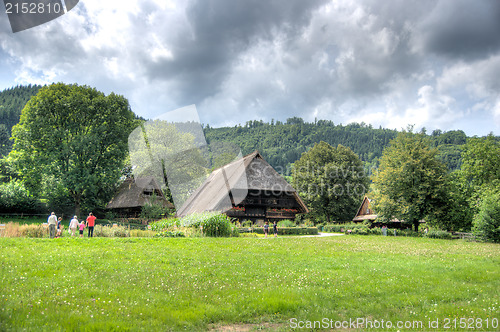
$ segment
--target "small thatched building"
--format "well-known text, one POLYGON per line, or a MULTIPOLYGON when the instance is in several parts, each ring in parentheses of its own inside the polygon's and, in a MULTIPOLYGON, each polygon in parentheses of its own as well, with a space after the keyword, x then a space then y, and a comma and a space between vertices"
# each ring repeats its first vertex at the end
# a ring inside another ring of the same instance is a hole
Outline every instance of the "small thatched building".
POLYGON ((373 210, 370 208, 370 204, 371 200, 366 196, 365 196, 360 207, 359 208, 354 218, 353 217, 353 222, 363 222, 364 220, 368 220, 374 222, 377 218, 377 214, 375 214, 373 210))
POLYGON ((118 214, 119 217, 124 218, 135 218, 139 216, 144 205, 151 203, 161 204, 165 207, 169 208, 173 208, 173 204, 167 201, 160 187, 153 177, 142 177, 135 179, 128 179, 121 184, 114 198, 107 204, 106 208, 118 214))
MULTIPOLYGON (((401 228, 405 227, 404 221, 394 218, 387 222, 380 222, 376 220, 378 216, 375 212, 370 205, 372 200, 365 196, 354 218, 353 217, 353 222, 362 222, 366 220, 371 221, 373 226, 379 226, 383 224, 388 224, 392 228, 401 228)), ((425 220, 420 220, 419 223, 425 223, 425 220)))
POLYGON ((258 222, 288 219, 295 219, 296 214, 309 212, 305 204, 291 185, 265 161, 259 152, 255 152, 213 171, 197 190, 191 195, 177 212, 178 217, 182 217, 194 213, 198 213, 206 211, 220 211, 240 221, 247 220, 258 222))

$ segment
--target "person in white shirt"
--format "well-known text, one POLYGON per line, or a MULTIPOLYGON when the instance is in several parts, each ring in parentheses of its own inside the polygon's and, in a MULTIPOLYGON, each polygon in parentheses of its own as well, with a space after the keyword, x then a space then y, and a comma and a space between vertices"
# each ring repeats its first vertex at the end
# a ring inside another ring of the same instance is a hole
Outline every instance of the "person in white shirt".
POLYGON ((71 236, 75 236, 76 234, 77 229, 79 225, 79 223, 76 215, 72 218, 74 219, 71 219, 69 227, 71 232, 71 236))
POLYGON ((57 220, 57 218, 54 212, 52 212, 50 216, 48 218, 47 222, 49 226, 49 234, 50 238, 54 238, 56 230, 57 220))

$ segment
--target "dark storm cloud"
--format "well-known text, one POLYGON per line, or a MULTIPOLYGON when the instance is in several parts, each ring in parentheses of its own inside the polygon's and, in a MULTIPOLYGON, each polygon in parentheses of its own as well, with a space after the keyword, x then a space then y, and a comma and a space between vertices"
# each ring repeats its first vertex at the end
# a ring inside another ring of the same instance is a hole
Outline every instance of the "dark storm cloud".
POLYGON ((298 34, 303 27, 308 24, 311 17, 311 11, 327 1, 322 0, 308 1, 255 1, 194 1, 187 7, 186 16, 190 29, 184 30, 185 34, 177 37, 172 46, 173 59, 167 59, 157 62, 146 63, 148 75, 153 79, 170 79, 175 78, 180 83, 177 87, 181 100, 186 103, 199 102, 205 98, 218 92, 221 84, 230 72, 234 63, 239 55, 247 50, 250 45, 263 39, 271 39, 275 30, 290 35, 298 34))
POLYGON ((404 0, 381 1, 377 0, 273 1, 214 1, 112 0, 106 1, 86 0, 66 15, 48 24, 14 35, 8 33, 8 25, 0 24, 0 54, 6 54, 10 77, 15 76, 15 83, 47 83, 58 81, 91 85, 105 92, 117 92, 129 98, 134 111, 145 117, 153 117, 182 106, 196 104, 202 121, 212 126, 231 125, 256 119, 285 121, 288 117, 299 116, 307 120, 330 119, 337 123, 362 122, 398 128, 414 123, 428 128, 453 129, 453 123, 464 123, 473 129, 477 114, 494 116, 500 124, 500 101, 498 73, 500 62, 500 1, 404 0))
POLYGON ((422 34, 424 50, 429 52, 438 54, 453 58, 462 58, 468 60, 487 57, 500 50, 500 1, 494 0, 471 1, 465 0, 458 0, 454 1, 439 1, 430 14, 422 23, 420 27, 422 34))

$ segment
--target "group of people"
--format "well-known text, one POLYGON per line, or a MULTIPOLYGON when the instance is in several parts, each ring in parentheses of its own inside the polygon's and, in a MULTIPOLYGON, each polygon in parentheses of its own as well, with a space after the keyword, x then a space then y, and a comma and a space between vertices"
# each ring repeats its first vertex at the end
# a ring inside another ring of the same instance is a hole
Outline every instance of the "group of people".
MULTIPOLYGON (((269 223, 267 220, 264 225, 264 233, 266 238, 267 238, 269 231, 269 223)), ((275 220, 273 224, 273 229, 274 237, 277 237, 277 223, 275 220)))
MULTIPOLYGON (((79 221, 76 215, 72 218, 69 224, 69 231, 71 236, 75 236, 78 229, 80 237, 83 237, 83 232, 86 226, 88 229, 88 237, 93 237, 93 234, 95 223, 96 218, 91 211, 88 217, 84 220, 79 221)), ((57 217, 53 211, 48 218, 47 222, 49 226, 49 234, 50 238, 57 238, 61 236, 62 228, 61 224, 62 220, 62 217, 57 218, 57 217)))

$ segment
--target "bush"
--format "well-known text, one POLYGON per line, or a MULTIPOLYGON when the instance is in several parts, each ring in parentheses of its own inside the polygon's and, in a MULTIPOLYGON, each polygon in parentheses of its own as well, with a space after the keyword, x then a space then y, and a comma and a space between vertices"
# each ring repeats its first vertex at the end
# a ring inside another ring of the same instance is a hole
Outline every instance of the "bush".
POLYGON ((230 218, 226 215, 222 213, 218 212, 206 212, 202 213, 194 213, 185 217, 181 221, 181 226, 188 227, 202 228, 203 235, 211 237, 227 237, 231 236, 232 230, 232 226, 230 218))
POLYGON ((231 237, 239 237, 240 235, 239 228, 237 227, 233 227, 235 226, 231 227, 232 231, 231 229, 231 237))
POLYGON ((162 231, 164 232, 160 232, 156 234, 155 233, 155 237, 185 237, 184 233, 180 231, 162 231))
POLYGON ((167 219, 162 219, 158 221, 154 222, 150 224, 152 230, 155 231, 164 231, 174 227, 180 227, 181 223, 180 219, 176 218, 169 218, 167 219))
POLYGON ((163 206, 163 204, 157 202, 157 198, 154 194, 151 198, 151 201, 143 206, 141 212, 140 217, 146 219, 159 219, 163 217, 168 217, 169 213, 169 208, 163 206))
POLYGON ((474 216, 473 223, 473 233, 478 240, 488 242, 500 243, 500 193, 492 193, 483 198, 479 208, 479 212, 474 216))
POLYGON ((128 228, 121 226, 111 227, 99 225, 96 225, 94 229, 94 236, 99 237, 129 237, 130 235, 128 228))
MULTIPOLYGON (((314 227, 277 227, 278 235, 317 235, 318 233, 318 228, 314 227)), ((264 230, 263 227, 254 227, 256 228, 252 228, 252 232, 255 233, 260 234, 264 234, 264 230)), ((272 230, 271 228, 269 234, 271 235, 273 234, 272 230)))
POLYGON ((155 232, 148 230, 131 229, 129 232, 131 238, 132 237, 154 237, 156 233, 157 232, 155 232))
POLYGON ((361 224, 328 224, 323 226, 323 231, 326 232, 337 232, 337 233, 342 232, 346 233, 348 229, 349 230, 353 231, 354 229, 361 228, 365 228, 367 227, 361 224))
POLYGON ((277 225, 279 226, 277 227, 296 227, 295 222, 292 221, 288 219, 283 220, 279 221, 277 225))
POLYGON ((248 220, 244 220, 246 221, 243 221, 242 226, 245 227, 252 227, 253 224, 252 221, 248 220))
POLYGON ((434 230, 436 231, 429 231, 426 236, 426 237, 430 238, 441 239, 452 239, 452 234, 445 231, 440 231, 434 230))
POLYGON ((416 237, 418 237, 422 236, 422 234, 410 229, 388 229, 387 232, 388 236, 394 236, 394 232, 396 232, 396 236, 416 237))
POLYGON ((41 206, 39 201, 31 195, 22 182, 14 180, 4 184, 0 184, 0 212, 22 212, 27 213, 40 211, 41 206))
POLYGON ((370 233, 368 228, 366 227, 358 227, 360 228, 355 228, 353 229, 351 234, 364 235, 369 235, 370 233))

